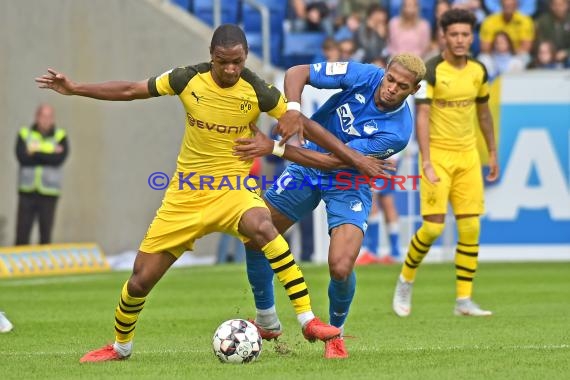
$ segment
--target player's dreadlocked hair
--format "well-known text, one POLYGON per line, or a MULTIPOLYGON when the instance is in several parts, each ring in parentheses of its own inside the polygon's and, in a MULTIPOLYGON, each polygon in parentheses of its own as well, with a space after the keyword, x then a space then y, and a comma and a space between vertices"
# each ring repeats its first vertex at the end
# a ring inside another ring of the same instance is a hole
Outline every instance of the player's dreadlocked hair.
POLYGON ((465 9, 460 9, 456 8, 447 11, 441 16, 440 25, 445 33, 449 25, 456 24, 467 24, 471 25, 471 29, 474 30, 476 23, 476 19, 475 15, 471 12, 465 9))
POLYGON ((248 52, 248 46, 246 38, 243 30, 234 24, 222 24, 214 31, 211 42, 210 49, 212 53, 216 46, 227 47, 232 47, 239 44, 243 45, 243 47, 246 53, 248 52))

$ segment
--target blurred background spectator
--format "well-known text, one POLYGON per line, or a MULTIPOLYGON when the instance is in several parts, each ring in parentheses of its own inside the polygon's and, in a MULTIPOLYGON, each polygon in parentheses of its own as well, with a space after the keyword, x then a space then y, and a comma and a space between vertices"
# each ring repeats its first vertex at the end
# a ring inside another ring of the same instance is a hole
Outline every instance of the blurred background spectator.
MULTIPOLYGON (((518 10, 523 14, 529 16, 533 16, 537 9, 537 0, 518 0, 518 10)), ((499 13, 504 6, 501 0, 485 0, 484 3, 485 7, 489 13, 499 13)))
POLYGON ((391 56, 401 53, 406 52, 414 54, 423 57, 427 54, 430 48, 431 38, 431 31, 430 24, 424 19, 420 17, 418 0, 403 0, 400 15, 391 19, 389 23, 388 51, 391 56))
POLYGON ((357 13, 363 20, 369 12, 369 11, 372 6, 380 6, 384 2, 379 0, 347 0, 341 1, 340 8, 340 13, 345 17, 352 14, 357 13))
POLYGON ((338 0, 291 0, 291 4, 294 14, 293 25, 293 30, 297 32, 309 32, 322 31, 331 37, 334 33, 334 24, 336 12, 339 2, 338 0))
POLYGON ((388 26, 388 13, 386 9, 377 4, 369 6, 366 16, 366 20, 360 26, 356 35, 356 39, 357 45, 363 50, 363 60, 366 62, 371 62, 374 58, 388 55, 387 54, 388 26))
POLYGON ((482 53, 491 54, 493 41, 497 32, 506 32, 509 36, 513 44, 515 52, 518 55, 528 63, 530 60, 530 53, 535 34, 533 20, 528 16, 517 10, 518 4, 518 0, 502 0, 502 11, 488 16, 484 21, 481 27, 480 36, 482 53))
POLYGON ((490 53, 481 53, 478 58, 485 66, 489 77, 489 81, 493 81, 498 76, 508 72, 518 72, 524 70, 526 65, 525 61, 516 54, 514 50, 513 44, 509 36, 506 32, 501 31, 501 32, 496 33, 492 43, 492 49, 490 53))
POLYGON ((443 38, 443 31, 440 24, 441 15, 451 8, 450 3, 446 0, 438 0, 435 5, 435 21, 434 25, 432 29, 432 39, 429 50, 425 57, 424 57, 426 61, 433 57, 438 55, 442 52, 445 42, 443 38))
POLYGON ((556 50, 554 44, 550 41, 545 40, 538 43, 535 54, 533 54, 533 59, 528 68, 535 69, 560 69, 564 67, 562 63, 556 60, 556 50))
POLYGON ((324 61, 329 62, 335 62, 340 60, 340 50, 338 44, 332 37, 327 37, 323 43, 321 53, 316 55, 314 59, 313 58, 313 63, 322 62, 324 61))
POLYGON ((341 24, 339 28, 334 35, 335 40, 339 41, 346 39, 351 39, 355 38, 355 35, 361 25, 361 15, 357 13, 353 13, 341 19, 341 24))
POLYGON ((474 13, 477 19, 477 25, 481 24, 486 16, 485 12, 482 5, 481 0, 451 0, 451 7, 456 8, 466 9, 474 13))
POLYGON ((379 67, 384 68, 387 66, 387 59, 384 57, 374 57, 369 63, 373 64, 379 67))
POLYGON ((362 62, 363 56, 364 54, 362 50, 358 50, 356 43, 353 39, 345 39, 338 42, 340 54, 339 61, 351 61, 362 62))
POLYGON ((536 22, 536 27, 537 41, 550 41, 554 45, 556 62, 561 63, 566 67, 570 67, 570 16, 568 0, 549 0, 549 10, 541 15, 536 22))

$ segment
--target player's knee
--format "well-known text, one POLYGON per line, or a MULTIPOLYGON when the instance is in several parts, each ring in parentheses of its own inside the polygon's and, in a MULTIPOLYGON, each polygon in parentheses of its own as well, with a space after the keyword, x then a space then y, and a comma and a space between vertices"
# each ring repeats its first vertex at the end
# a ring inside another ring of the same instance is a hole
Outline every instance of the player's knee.
POLYGON ((352 263, 348 260, 340 259, 342 260, 337 260, 329 263, 329 271, 331 278, 332 278, 338 281, 343 281, 347 279, 353 271, 353 267, 352 263))
POLYGON ((445 225, 444 223, 424 222, 422 225, 423 233, 429 238, 427 239, 433 242, 433 241, 437 240, 443 232, 445 225))
POLYGON ((270 218, 269 217, 261 219, 257 225, 254 229, 253 234, 254 234, 253 239, 254 243, 261 247, 265 245, 275 238, 277 232, 270 218))
POLYGON ((474 217, 458 218, 456 223, 458 232, 459 241, 463 241, 463 240, 467 241, 478 240, 480 231, 480 220, 478 216, 472 216, 474 217))
POLYGON ((143 276, 134 273, 131 277, 128 282, 127 288, 130 296, 137 297, 146 297, 152 288, 152 286, 149 282, 144 280, 143 276))

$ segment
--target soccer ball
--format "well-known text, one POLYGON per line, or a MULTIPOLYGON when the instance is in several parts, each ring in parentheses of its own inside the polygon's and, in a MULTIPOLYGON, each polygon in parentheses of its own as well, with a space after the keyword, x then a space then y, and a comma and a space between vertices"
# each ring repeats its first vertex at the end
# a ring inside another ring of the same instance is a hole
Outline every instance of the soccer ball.
POLYGON ((213 337, 213 349, 214 353, 222 363, 248 363, 254 361, 261 354, 262 340, 257 329, 253 324, 245 320, 239 319, 233 319, 224 322, 218 327, 213 337))

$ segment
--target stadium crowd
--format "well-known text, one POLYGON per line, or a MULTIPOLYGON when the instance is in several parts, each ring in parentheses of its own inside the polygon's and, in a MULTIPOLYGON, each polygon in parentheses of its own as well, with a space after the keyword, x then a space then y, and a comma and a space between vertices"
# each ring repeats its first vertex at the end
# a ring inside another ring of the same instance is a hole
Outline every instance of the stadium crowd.
POLYGON ((521 71, 527 69, 558 69, 570 67, 570 21, 569 2, 565 0, 424 0, 346 0, 291 0, 292 18, 284 22, 295 32, 308 32, 325 33, 327 37, 320 52, 315 52, 314 61, 354 60, 359 62, 378 63, 386 62, 389 57, 404 51, 420 55, 426 60, 442 51, 441 30, 438 24, 439 17, 450 8, 467 8, 476 15, 478 21, 475 39, 472 49, 472 55, 484 63, 492 80, 502 73, 521 71))

